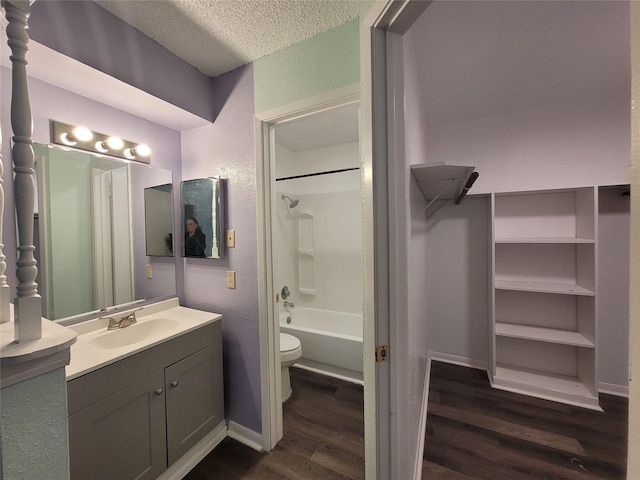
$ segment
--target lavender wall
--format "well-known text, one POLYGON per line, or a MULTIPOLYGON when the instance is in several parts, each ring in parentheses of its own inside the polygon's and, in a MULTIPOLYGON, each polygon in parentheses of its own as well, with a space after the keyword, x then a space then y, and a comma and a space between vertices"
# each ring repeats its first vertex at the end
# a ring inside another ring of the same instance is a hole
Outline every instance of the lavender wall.
POLYGON ((588 185, 610 185, 628 183, 630 132, 629 91, 612 91, 601 95, 568 102, 431 127, 426 130, 430 162, 471 163, 480 174, 470 193, 475 194, 492 192, 560 188, 588 185))
MULTIPOLYGON (((33 130, 33 142, 46 144, 50 142, 50 119, 76 125, 84 125, 93 130, 112 134, 134 141, 148 144, 153 150, 151 164, 172 171, 174 182, 180 182, 180 133, 170 129, 121 111, 35 79, 29 78, 29 85, 34 129, 33 130)), ((10 147, 11 129, 9 109, 4 107, 1 112, 2 130, 2 153, 4 164, 5 212, 12 212, 14 208, 10 147)), ((4 251, 7 258, 7 277, 12 290, 12 297, 15 296, 16 234, 14 216, 5 214, 3 225, 4 251)), ((7 68, 0 67, 2 76, 0 99, 2 105, 10 105, 11 74, 7 68)), ((154 280, 146 283, 158 283, 163 282, 160 269, 154 271, 154 280)), ((178 286, 180 291, 181 271, 177 270, 178 286)), ((174 276, 174 262, 168 270, 170 275, 174 276)), ((179 192, 179 183, 174 183, 174 188, 179 192)), ((136 221, 142 225, 143 217, 136 221)))
MULTIPOLYGON (((432 319, 428 319, 426 313, 429 306, 425 288, 431 275, 430 266, 427 260, 428 250, 428 226, 424 210, 425 201, 412 175, 406 173, 403 180, 406 193, 407 240, 408 312, 407 341, 408 350, 407 365, 407 374, 408 378, 406 415, 408 464, 412 467, 420 455, 418 450, 420 429, 420 415, 422 408, 426 374, 428 370, 428 353, 432 346, 429 329, 432 319)), ((405 173, 412 164, 424 163, 426 156, 425 133, 426 119, 418 76, 413 43, 404 35, 403 41, 405 112, 405 173)))
POLYGON ((185 258, 185 306, 223 314, 223 338, 225 381, 225 398, 226 418, 256 432, 261 432, 260 352, 259 336, 256 209, 256 168, 254 136, 253 66, 246 66, 216 78, 214 82, 216 108, 219 112, 215 123, 184 132, 182 136, 183 180, 218 175, 227 179, 227 229, 236 229, 236 247, 227 249, 225 257, 220 260, 185 258), (236 289, 226 289, 226 270, 236 271, 236 289))
POLYGON ((91 1, 70 1, 48 0, 34 3, 29 21, 30 38, 68 56, 208 120, 213 121, 215 117, 211 79, 133 27, 91 1))

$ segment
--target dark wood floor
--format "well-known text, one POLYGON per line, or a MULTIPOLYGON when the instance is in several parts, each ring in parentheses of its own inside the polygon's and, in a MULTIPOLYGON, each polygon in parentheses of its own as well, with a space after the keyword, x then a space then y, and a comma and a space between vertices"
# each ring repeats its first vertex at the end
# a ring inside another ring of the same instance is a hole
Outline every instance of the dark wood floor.
POLYGON ((423 479, 467 480, 471 479, 504 480, 572 480, 625 479, 627 434, 627 399, 601 394, 603 413, 497 390, 490 387, 486 372, 439 362, 432 362, 428 414, 423 467, 423 479))
MULTIPOLYGON (((434 361, 431 372, 429 406, 422 476, 426 480, 570 480, 625 479, 627 423, 627 400, 602 394, 601 403, 605 411, 601 413, 492 389, 484 371, 434 361)), ((291 376, 294 394, 284 405, 284 437, 271 454, 259 453, 228 437, 188 475, 184 480, 264 480, 268 479, 301 480, 364 479, 363 400, 362 387, 292 367, 291 376)))
POLYGON ((283 419, 284 437, 270 454, 260 453, 230 438, 226 439, 186 476, 184 480, 260 480, 271 479, 294 480, 350 480, 364 479, 364 445, 363 390, 361 386, 292 367, 290 371, 293 394, 283 406, 283 419))

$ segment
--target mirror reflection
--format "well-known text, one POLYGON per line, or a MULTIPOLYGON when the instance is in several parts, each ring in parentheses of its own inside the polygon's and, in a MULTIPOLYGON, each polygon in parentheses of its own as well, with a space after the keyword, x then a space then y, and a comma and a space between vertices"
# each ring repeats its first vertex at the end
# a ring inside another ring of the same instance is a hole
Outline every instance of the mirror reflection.
MULTIPOLYGON (((150 258, 146 256, 145 211, 144 193, 147 188, 172 183, 172 171, 50 145, 34 144, 37 172, 39 214, 35 226, 38 233, 36 239, 38 258, 40 292, 43 299, 43 316, 52 320, 68 319, 98 311, 104 308, 173 295, 176 291, 175 264, 172 258, 150 258)), ((171 213, 173 202, 164 200, 171 213)), ((170 228, 164 235, 173 231, 166 222, 162 228, 170 228)))
POLYGON ((172 187, 171 183, 144 188, 146 256, 173 256, 173 225, 172 210, 173 206, 172 187))
POLYGON ((183 238, 182 247, 182 256, 187 257, 214 258, 223 258, 224 252, 224 180, 216 177, 183 181, 181 185, 181 202, 183 238))

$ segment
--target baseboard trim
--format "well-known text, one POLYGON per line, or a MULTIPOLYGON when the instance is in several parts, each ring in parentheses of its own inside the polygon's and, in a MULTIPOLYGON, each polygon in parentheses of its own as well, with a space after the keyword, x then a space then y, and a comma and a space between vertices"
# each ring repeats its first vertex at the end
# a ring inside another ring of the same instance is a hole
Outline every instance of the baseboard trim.
POLYGON ((257 451, 263 451, 263 442, 262 435, 235 422, 229 420, 227 435, 243 444, 252 448, 257 451))
POLYGON ((425 375, 424 384, 423 395, 421 407, 420 422, 420 428, 418 440, 418 447, 415 460, 413 475, 413 480, 421 480, 422 476, 422 465, 425 445, 425 441, 427 425, 427 418, 429 390, 430 374, 432 357, 431 353, 428 353, 427 360, 427 367, 425 375))
POLYGON ((157 480, 170 480, 181 479, 185 476, 204 458, 227 436, 227 427, 225 422, 221 422, 215 429, 208 434, 157 478, 157 480))
POLYGON ((624 386, 613 384, 601 382, 599 384, 599 392, 602 393, 622 397, 629 398, 629 386, 624 386))
POLYGON ((457 365, 488 371, 488 365, 487 361, 480 360, 476 359, 443 353, 437 352, 429 352, 428 356, 429 364, 434 360, 457 365))

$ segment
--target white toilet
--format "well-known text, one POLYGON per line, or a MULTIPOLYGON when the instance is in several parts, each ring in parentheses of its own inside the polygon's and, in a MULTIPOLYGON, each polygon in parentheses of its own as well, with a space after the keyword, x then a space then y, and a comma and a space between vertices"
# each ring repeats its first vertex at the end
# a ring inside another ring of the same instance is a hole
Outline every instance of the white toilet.
POLYGON ((289 367, 296 363, 301 358, 302 350, 300 340, 294 336, 286 333, 280 332, 280 348, 281 370, 282 400, 284 402, 290 397, 292 392, 289 373, 289 367))

